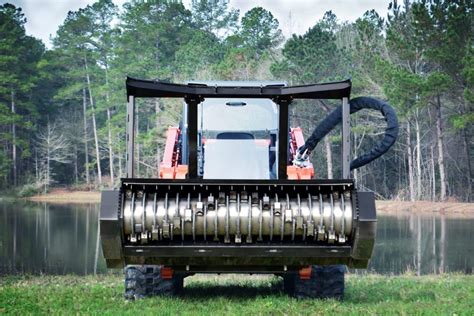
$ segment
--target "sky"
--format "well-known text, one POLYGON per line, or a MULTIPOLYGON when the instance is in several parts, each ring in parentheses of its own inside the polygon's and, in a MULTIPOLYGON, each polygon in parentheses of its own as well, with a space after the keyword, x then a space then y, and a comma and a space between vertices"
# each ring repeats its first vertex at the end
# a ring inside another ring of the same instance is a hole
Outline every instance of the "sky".
MULTIPOLYGON (((332 10, 341 21, 354 21, 368 10, 375 9, 382 17, 386 17, 389 0, 229 0, 229 5, 234 8, 239 9, 241 16, 250 9, 256 6, 260 6, 270 11, 278 20, 284 36, 288 38, 292 34, 303 34, 321 18, 326 11, 332 10)), ((74 11, 86 6, 94 2, 93 0, 0 0, 0 3, 8 2, 22 8, 27 20, 25 27, 27 34, 42 39, 48 48, 51 48, 50 36, 55 34, 59 26, 64 20, 68 11, 74 11)), ((125 0, 112 0, 121 8, 125 0)), ((190 7, 191 0, 182 0, 186 7, 190 7)))

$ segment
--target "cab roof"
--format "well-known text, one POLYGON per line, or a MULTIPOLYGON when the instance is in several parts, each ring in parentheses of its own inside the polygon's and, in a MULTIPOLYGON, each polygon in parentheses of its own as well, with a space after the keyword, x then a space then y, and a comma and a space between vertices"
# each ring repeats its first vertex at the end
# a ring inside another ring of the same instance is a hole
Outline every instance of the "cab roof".
POLYGON ((127 96, 140 97, 177 98, 194 99, 201 100, 205 98, 267 98, 279 100, 284 99, 288 100, 297 99, 341 99, 345 97, 349 98, 351 90, 351 80, 349 79, 344 81, 305 85, 293 86, 285 86, 280 82, 235 82, 235 86, 232 82, 223 82, 219 81, 207 83, 203 82, 191 82, 187 84, 177 84, 165 82, 158 80, 146 80, 127 77, 126 84, 127 92, 127 96))

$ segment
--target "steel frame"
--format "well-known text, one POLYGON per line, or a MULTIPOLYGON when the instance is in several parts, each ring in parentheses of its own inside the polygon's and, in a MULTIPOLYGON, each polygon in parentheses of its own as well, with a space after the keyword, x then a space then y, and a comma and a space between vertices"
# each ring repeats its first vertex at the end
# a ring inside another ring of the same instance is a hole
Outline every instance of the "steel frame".
POLYGON ((350 179, 350 116, 349 99, 351 87, 351 80, 332 83, 285 87, 279 86, 244 87, 240 86, 231 87, 225 86, 213 86, 190 84, 186 85, 174 84, 157 81, 140 80, 127 77, 127 94, 128 98, 127 111, 127 178, 135 178, 134 144, 135 140, 135 98, 140 97, 157 97, 184 98, 187 105, 186 121, 187 127, 185 132, 187 144, 187 156, 183 157, 188 163, 188 179, 198 179, 198 161, 197 157, 198 137, 198 105, 206 98, 238 97, 253 98, 269 98, 279 105, 279 124, 277 169, 278 179, 287 179, 287 166, 289 159, 289 107, 293 99, 340 99, 342 103, 342 148, 341 153, 342 179, 350 179))

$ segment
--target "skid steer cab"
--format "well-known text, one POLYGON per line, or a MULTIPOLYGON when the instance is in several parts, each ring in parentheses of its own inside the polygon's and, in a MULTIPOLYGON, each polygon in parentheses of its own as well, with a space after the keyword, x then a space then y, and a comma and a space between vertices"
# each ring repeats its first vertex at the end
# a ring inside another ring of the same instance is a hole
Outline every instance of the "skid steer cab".
POLYGON ((100 227, 103 252, 109 268, 125 268, 125 297, 132 299, 158 294, 169 295, 182 291, 184 277, 197 273, 258 273, 273 274, 283 277, 284 290, 293 296, 315 298, 343 298, 345 266, 366 269, 373 251, 376 229, 376 215, 374 193, 358 191, 351 177, 351 170, 372 161, 388 150, 397 137, 398 129, 396 115, 388 104, 373 98, 356 98, 350 101, 351 81, 288 87, 282 82, 194 82, 178 84, 127 78, 127 178, 122 178, 120 190, 102 192, 100 227), (135 98, 180 98, 184 100, 182 124, 168 129, 159 178, 137 178, 134 173, 135 111, 135 98), (384 140, 366 154, 350 162, 350 114, 363 108, 379 110, 386 118, 387 126, 384 140), (336 124, 342 124, 341 165, 342 179, 314 179, 314 169, 308 158, 319 142, 336 124), (340 105, 317 126, 305 143, 301 128, 289 126, 289 110, 296 99, 340 99, 340 105))

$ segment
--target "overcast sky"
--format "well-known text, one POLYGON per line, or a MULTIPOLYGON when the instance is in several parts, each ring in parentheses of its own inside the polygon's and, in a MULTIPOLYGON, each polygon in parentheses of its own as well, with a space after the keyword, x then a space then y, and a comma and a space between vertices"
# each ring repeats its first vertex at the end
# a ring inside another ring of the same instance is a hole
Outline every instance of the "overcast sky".
MULTIPOLYGON (((302 34, 309 28, 314 25, 317 20, 321 18, 326 11, 332 10, 340 20, 354 21, 366 11, 374 8, 382 17, 386 17, 389 0, 229 0, 230 6, 240 10, 241 15, 253 7, 260 6, 271 11, 274 16, 279 20, 281 29, 286 38, 293 33, 302 34)), ((26 28, 27 34, 32 35, 43 40, 47 47, 51 47, 49 38, 57 31, 58 27, 64 20, 68 11, 73 11, 95 2, 92 0, 0 0, 0 3, 10 2, 22 8, 27 20, 26 28)), ((121 8, 125 0, 112 0, 121 8)), ((183 0, 186 7, 190 7, 191 0, 183 0)))

